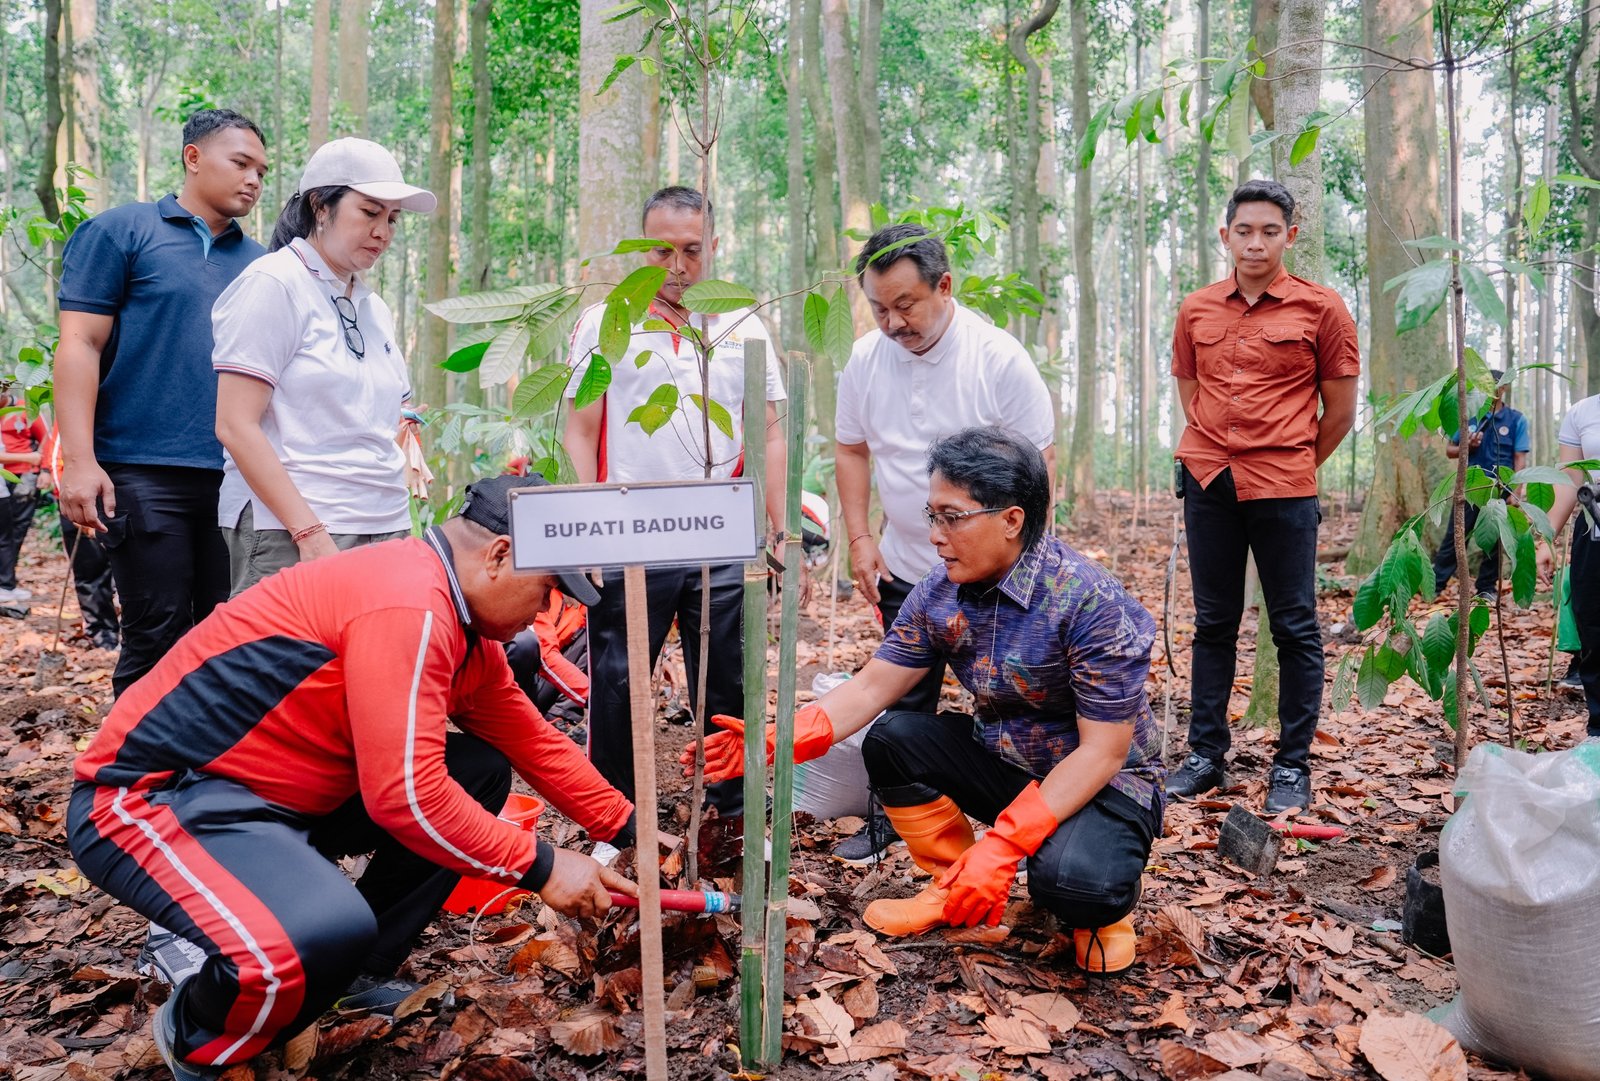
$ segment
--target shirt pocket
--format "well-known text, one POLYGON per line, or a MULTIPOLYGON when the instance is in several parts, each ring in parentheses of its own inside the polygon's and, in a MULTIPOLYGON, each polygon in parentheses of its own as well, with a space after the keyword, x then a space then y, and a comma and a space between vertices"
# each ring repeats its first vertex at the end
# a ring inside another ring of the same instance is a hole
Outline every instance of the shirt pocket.
POLYGON ((1192 332, 1194 344, 1197 373, 1215 376, 1231 374, 1233 363, 1232 346, 1228 326, 1218 323, 1200 323, 1195 326, 1192 332))
POLYGON ((1260 336, 1261 369, 1272 374, 1285 374, 1315 370, 1314 329, 1290 324, 1267 324, 1261 329, 1260 336))

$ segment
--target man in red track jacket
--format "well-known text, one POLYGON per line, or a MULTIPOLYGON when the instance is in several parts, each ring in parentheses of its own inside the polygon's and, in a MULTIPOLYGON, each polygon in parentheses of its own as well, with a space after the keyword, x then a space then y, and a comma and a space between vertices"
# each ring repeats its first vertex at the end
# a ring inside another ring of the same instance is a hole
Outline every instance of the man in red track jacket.
MULTIPOLYGON (((78 760, 68 825, 71 848, 85 876, 134 909, 205 949, 200 972, 180 983, 155 1020, 156 1044, 178 1078, 205 1077, 288 1039, 353 986, 384 979, 404 962, 415 939, 464 873, 530 889, 565 915, 596 915, 609 907, 608 888, 634 894, 633 885, 579 853, 558 849, 498 817, 514 770, 595 839, 631 844, 634 807, 589 764, 581 750, 540 716, 514 682, 501 645, 543 609, 556 576, 512 573, 508 520, 509 490, 537 482, 504 476, 470 486, 461 514, 419 538, 387 542, 289 568, 219 607, 119 698, 98 735, 78 760), (358 885, 347 880, 333 859, 352 852, 375 852, 358 885)), ((562 591, 592 603, 594 590, 581 576, 560 575, 562 591)))

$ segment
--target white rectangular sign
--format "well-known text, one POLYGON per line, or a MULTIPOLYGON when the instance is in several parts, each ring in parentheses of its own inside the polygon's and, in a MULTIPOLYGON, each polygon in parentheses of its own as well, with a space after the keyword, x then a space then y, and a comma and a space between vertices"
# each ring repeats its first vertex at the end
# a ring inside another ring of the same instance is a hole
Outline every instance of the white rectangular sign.
POLYGON ((544 486, 513 490, 510 507, 513 566, 519 570, 557 570, 630 565, 692 565, 755 560, 758 550, 753 484, 745 480, 725 480, 614 485, 544 486))

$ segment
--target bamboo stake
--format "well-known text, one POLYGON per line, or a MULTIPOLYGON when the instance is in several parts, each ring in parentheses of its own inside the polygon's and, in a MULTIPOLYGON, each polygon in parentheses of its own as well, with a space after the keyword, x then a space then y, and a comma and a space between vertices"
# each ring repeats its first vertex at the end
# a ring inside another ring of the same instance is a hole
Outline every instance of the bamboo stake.
POLYGON ((788 441, 784 560, 781 600, 775 746, 773 769, 772 854, 766 909, 766 935, 765 1012, 761 1062, 775 1068, 781 1060, 786 923, 793 805, 794 721, 797 672, 796 642, 799 614, 800 570, 802 551, 800 522, 809 372, 804 354, 790 353, 787 367, 788 385, 787 435, 788 441))
POLYGON ((655 740, 656 711, 650 676, 645 569, 641 564, 624 567, 624 588, 633 733, 637 837, 641 966, 647 1076, 650 1081, 666 1081, 667 1072, 664 999, 663 995, 664 967, 661 914, 655 740))
MULTIPOLYGON (((765 896, 766 757, 765 738, 766 706, 766 588, 765 543, 758 543, 755 560, 746 565, 743 621, 745 642, 743 659, 745 736, 743 897, 752 901, 741 911, 740 1058, 747 1071, 757 1062, 763 1029, 764 945, 764 906, 754 901, 765 896)), ((755 530, 761 537, 764 511, 766 346, 763 340, 751 338, 745 344, 744 401, 744 475, 754 487, 755 530)))

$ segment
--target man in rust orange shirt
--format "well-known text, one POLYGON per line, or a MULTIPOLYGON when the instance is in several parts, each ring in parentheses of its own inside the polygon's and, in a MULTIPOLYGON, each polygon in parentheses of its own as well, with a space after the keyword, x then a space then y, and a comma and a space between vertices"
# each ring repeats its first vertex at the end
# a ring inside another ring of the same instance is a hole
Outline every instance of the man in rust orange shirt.
POLYGON ((1251 180, 1234 190, 1220 234, 1235 263, 1231 276, 1188 295, 1180 307, 1174 334, 1172 369, 1187 422, 1177 450, 1196 613, 1188 758, 1166 783, 1169 796, 1194 796, 1220 787, 1230 740, 1227 712, 1234 676, 1247 554, 1253 553, 1280 665, 1279 701, 1280 739, 1268 780, 1267 813, 1311 805, 1309 751, 1317 726, 1324 680, 1324 660, 1315 604, 1315 557, 1319 520, 1316 468, 1332 454, 1353 424, 1359 363, 1356 326, 1336 292, 1287 273, 1282 262, 1297 233, 1292 194, 1275 180, 1251 180))

